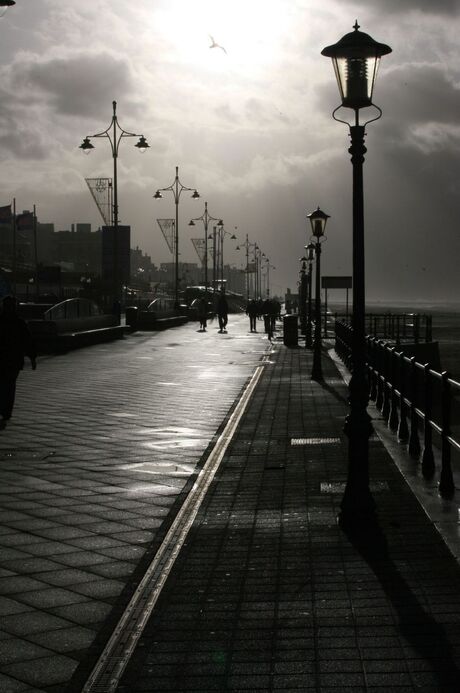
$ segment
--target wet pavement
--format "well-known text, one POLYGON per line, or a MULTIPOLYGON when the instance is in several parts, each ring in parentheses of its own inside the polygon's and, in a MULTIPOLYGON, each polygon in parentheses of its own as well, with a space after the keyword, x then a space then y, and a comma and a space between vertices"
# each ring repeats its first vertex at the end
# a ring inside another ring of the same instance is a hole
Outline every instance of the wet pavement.
POLYGON ((250 334, 246 317, 231 318, 228 334, 217 334, 217 323, 211 323, 207 333, 198 333, 195 323, 158 333, 135 333, 123 339, 57 356, 40 358, 35 373, 28 368, 19 376, 14 416, 0 435, 0 691, 62 691, 78 666, 91 651, 98 652, 151 559, 194 480, 199 465, 267 347, 265 336, 250 334))
POLYGON ((378 434, 370 440, 371 482, 383 536, 377 544, 360 543, 345 535, 335 522, 347 476, 347 443, 342 432, 347 406, 347 389, 336 363, 323 352, 324 384, 311 381, 312 352, 284 347, 279 333, 272 347, 262 334, 250 335, 246 318, 231 318, 229 335, 217 335, 217 326, 200 335, 191 324, 162 333, 132 335, 123 340, 40 361, 37 371, 21 373, 15 417, 0 435, 0 690, 4 693, 91 693, 173 691, 286 691, 403 693, 460 691, 460 568, 456 558, 454 520, 450 522, 449 548, 441 537, 442 518, 456 516, 456 500, 447 505, 436 497, 434 482, 422 489, 419 464, 405 459, 405 451, 388 440, 378 412, 370 408, 378 434), (427 498, 439 517, 431 520, 405 479, 427 498))

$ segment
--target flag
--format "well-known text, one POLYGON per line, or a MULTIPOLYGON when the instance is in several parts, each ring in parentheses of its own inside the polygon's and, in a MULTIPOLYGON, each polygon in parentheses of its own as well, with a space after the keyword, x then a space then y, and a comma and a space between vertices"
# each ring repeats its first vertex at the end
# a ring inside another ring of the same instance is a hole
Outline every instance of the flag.
POLYGON ((0 207, 0 225, 7 225, 11 224, 12 220, 12 213, 11 204, 8 205, 0 207))
POLYGON ((24 212, 23 214, 17 215, 16 220, 16 227, 18 231, 32 231, 34 228, 34 214, 31 212, 24 212))
POLYGON ((157 219, 157 222, 162 232, 170 252, 174 254, 175 250, 175 219, 157 219))
POLYGON ((205 240, 201 238, 198 239, 194 238, 196 239, 191 239, 198 256, 202 264, 204 263, 205 257, 205 240))

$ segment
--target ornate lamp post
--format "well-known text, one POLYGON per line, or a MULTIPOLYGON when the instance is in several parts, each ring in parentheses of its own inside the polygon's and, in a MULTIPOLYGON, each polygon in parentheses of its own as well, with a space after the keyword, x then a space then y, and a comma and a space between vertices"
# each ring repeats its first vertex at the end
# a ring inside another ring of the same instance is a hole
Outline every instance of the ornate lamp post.
POLYGON ((352 532, 368 531, 376 526, 375 505, 369 486, 368 440, 372 432, 370 417, 367 412, 368 398, 368 386, 366 369, 365 314, 365 274, 363 188, 363 165, 366 148, 364 144, 365 126, 381 117, 383 111, 371 101, 380 57, 391 52, 391 47, 377 42, 367 34, 359 31, 359 25, 355 22, 354 31, 345 35, 336 44, 323 48, 322 55, 332 58, 342 103, 333 113, 334 119, 347 124, 350 130, 351 144, 349 151, 353 167, 353 258, 352 375, 349 386, 350 411, 345 424, 345 432, 349 439, 349 465, 347 482, 338 520, 342 527, 352 532), (359 110, 371 106, 377 108, 377 116, 359 125, 359 110), (353 125, 336 117, 336 112, 342 107, 352 109, 355 114, 353 125))
POLYGON ((220 274, 221 291, 223 287, 224 275, 224 255, 223 253, 225 236, 228 235, 231 240, 236 240, 237 236, 225 230, 223 223, 218 225, 218 229, 219 237, 218 241, 219 245, 218 258, 219 259, 218 266, 219 264, 218 274, 220 274))
POLYGON ((320 279, 321 271, 320 267, 321 249, 321 244, 326 239, 324 233, 329 215, 325 213, 319 208, 306 216, 310 221, 312 230, 312 234, 315 240, 314 245, 316 260, 315 287, 315 325, 313 351, 313 364, 311 378, 318 381, 323 380, 322 366, 321 361, 321 292, 320 279))
POLYGON ((209 221, 217 221, 217 226, 222 227, 223 223, 222 219, 215 218, 208 213, 207 202, 205 202, 205 209, 204 213, 200 217, 196 218, 190 220, 189 226, 195 226, 195 221, 202 221, 203 223, 205 232, 204 237, 205 242, 204 265, 204 276, 205 296, 208 292, 208 229, 209 221))
POLYGON ((122 139, 128 137, 139 137, 139 141, 134 145, 143 154, 149 146, 144 136, 125 131, 118 123, 116 111, 117 103, 113 100, 113 113, 111 122, 107 129, 102 132, 89 136, 85 137, 79 148, 82 149, 85 154, 89 154, 95 147, 91 142, 91 138, 99 138, 104 137, 108 139, 111 147, 113 162, 113 191, 112 214, 113 252, 113 284, 114 304, 120 300, 120 288, 125 278, 119 276, 119 248, 118 227, 119 223, 118 212, 117 164, 119 148, 122 139))
POLYGON ((307 287, 308 292, 307 313, 306 321, 305 344, 305 348, 312 348, 312 325, 311 327, 312 319, 312 270, 315 253, 315 245, 311 243, 305 246, 306 253, 306 257, 308 264, 307 287))
POLYGON ((15 5, 16 4, 15 0, 0 0, 0 17, 1 17, 5 14, 9 7, 11 7, 15 5))
POLYGON ((276 269, 276 267, 275 266, 270 264, 270 262, 269 258, 265 257, 265 261, 266 265, 265 264, 266 272, 266 296, 268 300, 270 297, 270 269, 276 269))
POLYGON ((299 287, 300 291, 299 290, 300 296, 299 295, 300 302, 300 320, 301 334, 306 335, 307 307, 307 285, 308 281, 307 276, 307 258, 304 256, 298 259, 301 264, 301 268, 299 273, 300 277, 299 287))
POLYGON ((173 193, 176 210, 175 219, 175 306, 177 310, 179 306, 179 233, 178 212, 180 196, 183 191, 193 191, 192 199, 198 199, 200 196, 196 189, 190 188, 183 185, 179 179, 179 168, 177 165, 175 178, 172 184, 166 188, 158 189, 154 195, 154 199, 160 199, 163 197, 162 192, 169 191, 173 193))

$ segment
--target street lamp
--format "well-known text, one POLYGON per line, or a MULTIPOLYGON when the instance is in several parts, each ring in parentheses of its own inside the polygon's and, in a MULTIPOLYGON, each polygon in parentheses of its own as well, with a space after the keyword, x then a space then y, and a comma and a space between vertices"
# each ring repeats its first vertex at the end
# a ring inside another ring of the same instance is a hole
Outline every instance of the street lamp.
POLYGON ((16 4, 15 0, 0 0, 0 17, 4 16, 9 7, 13 6, 16 4))
POLYGON ((306 321, 307 317, 306 314, 307 292, 307 258, 304 256, 298 259, 301 264, 301 268, 299 273, 300 277, 299 293, 300 307, 300 318, 301 334, 306 336, 306 321))
POLYGON ((266 272, 266 295, 268 300, 270 297, 270 269, 276 269, 276 267, 275 266, 270 264, 270 262, 269 258, 265 257, 265 261, 266 265, 265 264, 266 272))
POLYGON ((327 221, 330 217, 318 207, 315 211, 306 216, 310 221, 313 237, 315 240, 314 245, 316 260, 315 285, 315 325, 313 351, 313 364, 311 378, 317 381, 322 381, 323 377, 321 359, 321 293, 320 278, 321 270, 320 266, 321 250, 321 244, 325 239, 325 230, 327 221))
POLYGON ((391 52, 391 47, 377 42, 367 34, 359 31, 359 24, 355 22, 354 31, 345 35, 336 44, 323 48, 322 55, 332 58, 342 103, 333 111, 333 118, 348 125, 351 138, 350 154, 353 167, 353 297, 352 336, 352 374, 349 386, 350 411, 345 424, 345 432, 349 440, 348 477, 338 520, 342 527, 352 532, 371 530, 376 527, 375 504, 369 486, 368 440, 373 430, 367 410, 368 400, 368 385, 366 368, 365 313, 365 266, 364 243, 363 174, 364 155, 367 151, 364 145, 365 126, 381 117, 382 110, 371 101, 380 58, 391 52), (359 109, 374 106, 378 112, 377 116, 359 125, 359 109), (336 113, 342 106, 355 112, 354 125, 336 117, 336 113))
POLYGON ((224 229, 223 223, 218 225, 219 239, 219 260, 221 287, 221 291, 223 287, 224 277, 224 253, 223 255, 224 239, 227 234, 232 241, 237 239, 236 234, 232 234, 224 229))
POLYGON ((195 226, 195 221, 202 221, 203 223, 205 232, 204 237, 205 242, 204 255, 204 278, 205 294, 207 297, 208 289, 208 229, 209 221, 216 221, 218 226, 223 226, 223 221, 213 217, 208 212, 207 202, 205 202, 205 210, 203 214, 199 217, 189 220, 189 226, 195 226))
POLYGON ((173 193, 176 210, 175 219, 175 308, 179 309, 179 241, 179 235, 178 212, 179 202, 182 191, 193 191, 192 196, 191 194, 192 199, 198 199, 200 196, 196 189, 190 188, 183 185, 179 179, 179 168, 177 165, 175 178, 172 184, 166 188, 158 189, 154 195, 154 199, 162 199, 162 192, 169 191, 173 193))
MULTIPOLYGON (((246 300, 249 301, 250 295, 249 269, 249 249, 254 247, 255 248, 257 247, 257 243, 253 243, 249 242, 248 238, 248 234, 246 234, 246 238, 245 242, 240 245, 245 248, 246 254, 246 300)), ((235 248, 238 252, 241 248, 239 245, 235 248)), ((254 291, 254 299, 256 297, 254 291)))
POLYGON ((111 147, 113 162, 113 192, 112 215, 113 253, 113 288, 114 308, 119 300, 120 294, 120 279, 124 279, 119 274, 118 221, 118 197, 117 174, 117 163, 120 141, 126 137, 139 137, 139 141, 134 146, 143 154, 149 146, 144 136, 132 133, 126 131, 119 125, 116 113, 117 102, 113 100, 113 113, 111 122, 107 129, 102 132, 89 136, 85 137, 82 143, 79 147, 85 154, 89 154, 95 147, 91 142, 91 138, 99 138, 104 137, 108 139, 111 147))
POLYGON ((308 271, 307 288, 308 292, 307 315, 306 321, 305 344, 305 348, 312 348, 312 329, 311 325, 312 321, 312 270, 315 253, 315 245, 311 243, 305 246, 306 254, 306 259, 308 263, 308 271))

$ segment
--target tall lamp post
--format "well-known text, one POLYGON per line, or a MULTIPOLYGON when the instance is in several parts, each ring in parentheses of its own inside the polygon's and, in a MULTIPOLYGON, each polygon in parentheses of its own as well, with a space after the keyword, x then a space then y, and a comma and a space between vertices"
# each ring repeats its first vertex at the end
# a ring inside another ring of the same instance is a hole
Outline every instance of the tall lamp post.
POLYGON ((270 264, 270 262, 269 258, 265 257, 266 277, 266 296, 268 300, 270 297, 270 269, 276 269, 276 267, 275 266, 270 264))
POLYGON ((205 296, 208 292, 208 226, 210 221, 216 221, 218 226, 223 226, 223 220, 212 217, 208 212, 207 202, 205 202, 205 210, 203 214, 199 217, 190 220, 189 226, 195 226, 195 221, 202 221, 203 223, 205 232, 204 237, 205 242, 204 253, 204 276, 205 296))
POLYGON ((220 245, 219 256, 221 287, 221 289, 223 288, 224 274, 224 256, 223 252, 224 244, 224 239, 227 234, 231 240, 236 240, 237 236, 225 230, 222 223, 219 230, 219 241, 220 245))
POLYGON ((312 271, 315 254, 315 245, 311 243, 305 246, 306 253, 306 257, 308 264, 307 287, 308 294, 306 323, 305 342, 305 348, 312 348, 312 325, 311 327, 312 319, 312 271))
MULTIPOLYGON (((248 238, 248 234, 246 234, 246 238, 245 242, 240 245, 245 248, 246 254, 246 300, 249 301, 250 295, 249 271, 249 249, 257 246, 257 244, 249 242, 248 238)), ((237 245, 236 250, 238 251, 242 248, 237 245)), ((254 299, 256 297, 254 291, 254 299)))
POLYGON ((298 259, 301 264, 301 268, 299 273, 300 277, 300 307, 300 318, 301 334, 306 335, 307 307, 307 285, 308 281, 307 274, 307 258, 304 256, 298 259))
POLYGON ((15 0, 0 0, 0 17, 4 16, 4 15, 8 9, 8 8, 13 6, 16 4, 15 0))
POLYGON ((200 196, 196 189, 187 187, 182 184, 179 178, 179 167, 176 165, 176 174, 173 183, 169 186, 164 188, 158 189, 154 195, 154 199, 160 199, 163 197, 162 192, 169 191, 173 193, 176 211, 175 216, 175 297, 175 308, 179 309, 179 233, 178 212, 180 196, 183 191, 192 191, 192 199, 198 199, 200 196))
POLYGON ((333 111, 333 118, 349 126, 351 141, 350 151, 353 168, 353 265, 352 374, 349 386, 350 411, 347 417, 344 430, 349 439, 348 476, 338 521, 346 531, 361 533, 376 528, 375 504, 370 490, 369 481, 368 441, 373 429, 367 409, 368 401, 368 385, 366 368, 365 315, 365 265, 364 242, 363 173, 364 156, 367 150, 364 144, 365 126, 381 117, 382 110, 371 101, 380 58, 392 51, 390 47, 376 41, 367 34, 359 31, 359 26, 356 21, 353 32, 344 35, 336 44, 323 48, 322 55, 332 58, 342 103, 333 111), (359 109, 372 106, 378 111, 377 116, 366 121, 363 126, 359 122, 359 109), (352 109, 354 113, 354 124, 336 117, 336 112, 342 107, 352 109))
POLYGON ((325 229, 329 215, 324 212, 319 208, 306 216, 310 220, 313 238, 315 239, 314 245, 316 260, 315 285, 315 324, 313 348, 313 362, 311 378, 317 381, 323 380, 321 357, 321 288, 320 284, 321 266, 320 257, 321 259, 321 244, 325 239, 325 229))
POLYGON ((139 141, 134 145, 143 154, 149 146, 144 136, 126 131, 119 125, 116 112, 117 102, 112 101, 113 113, 111 121, 107 129, 99 133, 85 137, 79 148, 87 155, 95 148, 90 139, 104 137, 108 139, 111 147, 113 162, 113 189, 112 212, 113 254, 113 293, 114 307, 119 302, 121 293, 120 288, 124 278, 120 276, 119 257, 119 247, 118 228, 119 224, 118 209, 117 163, 120 143, 123 138, 132 137, 139 137, 139 141))

